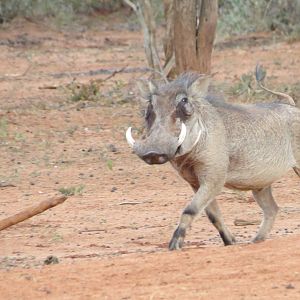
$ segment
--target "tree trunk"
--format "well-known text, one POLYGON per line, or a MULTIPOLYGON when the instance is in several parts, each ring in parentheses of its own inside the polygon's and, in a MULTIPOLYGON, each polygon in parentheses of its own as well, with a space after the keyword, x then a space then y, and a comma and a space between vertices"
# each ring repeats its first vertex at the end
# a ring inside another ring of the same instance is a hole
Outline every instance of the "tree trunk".
POLYGON ((164 14, 166 22, 166 28, 163 41, 164 50, 165 56, 165 60, 164 67, 165 73, 168 78, 172 78, 176 77, 175 64, 174 47, 173 43, 174 37, 174 0, 164 0, 164 14))
POLYGON ((185 71, 190 70, 197 70, 196 41, 196 0, 188 0, 184 1, 180 0, 174 0, 174 47, 176 67, 176 73, 179 74, 185 71))
POLYGON ((198 69, 201 73, 205 73, 209 74, 211 71, 211 58, 217 23, 218 13, 218 0, 201 0, 199 4, 200 11, 199 20, 199 24, 197 30, 196 45, 197 59, 198 63, 197 65, 198 69))
POLYGON ((202 73, 211 73, 211 57, 215 35, 218 12, 218 0, 188 0, 184 1, 178 0, 174 0, 174 37, 173 41, 176 65, 176 73, 179 74, 186 71, 196 71, 202 73))

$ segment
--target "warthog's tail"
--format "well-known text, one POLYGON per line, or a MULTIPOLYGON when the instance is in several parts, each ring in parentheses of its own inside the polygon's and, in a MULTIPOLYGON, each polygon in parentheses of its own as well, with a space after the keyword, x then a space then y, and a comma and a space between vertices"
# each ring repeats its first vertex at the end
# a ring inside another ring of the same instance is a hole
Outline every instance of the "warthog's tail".
POLYGON ((289 105, 295 106, 295 103, 293 98, 287 94, 279 92, 273 91, 267 88, 262 85, 262 81, 263 81, 266 75, 266 71, 258 64, 256 66, 255 74, 256 80, 259 86, 264 90, 268 92, 278 96, 287 100, 289 105))

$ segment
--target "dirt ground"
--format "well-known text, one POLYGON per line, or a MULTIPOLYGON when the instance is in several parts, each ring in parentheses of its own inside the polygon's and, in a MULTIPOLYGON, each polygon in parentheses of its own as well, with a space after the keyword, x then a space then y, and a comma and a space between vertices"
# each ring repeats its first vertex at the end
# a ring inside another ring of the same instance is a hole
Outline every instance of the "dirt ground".
MULTIPOLYGON (((184 251, 168 252, 167 246, 182 210, 192 195, 192 191, 169 165, 148 166, 132 154, 124 138, 125 129, 130 125, 138 128, 140 119, 135 93, 134 80, 149 75, 142 69, 146 67, 141 33, 111 26, 88 30, 58 31, 44 25, 17 20, 0 29, 0 219, 4 218, 38 202, 58 194, 62 187, 76 192, 65 203, 1 232, 0 261, 0 299, 300 299, 300 180, 292 171, 274 185, 274 194, 281 209, 269 239, 265 242, 253 245, 247 243, 255 233, 262 215, 250 193, 239 193, 226 190, 218 197, 226 222, 237 238, 239 244, 224 248, 217 233, 204 215, 198 217, 187 236, 184 251), (102 80, 96 100, 74 102, 74 86, 102 80), (256 225, 234 226, 235 219, 253 220, 256 225), (58 264, 44 265, 48 256, 53 256, 60 260, 58 264), (128 68, 109 77, 115 71, 123 68, 128 68)), ((274 83, 292 84, 300 80, 300 43, 290 44, 263 36, 265 42, 231 47, 217 47, 213 55, 213 72, 217 72, 215 82, 232 84, 243 74, 252 71, 257 61, 264 63, 274 83)))

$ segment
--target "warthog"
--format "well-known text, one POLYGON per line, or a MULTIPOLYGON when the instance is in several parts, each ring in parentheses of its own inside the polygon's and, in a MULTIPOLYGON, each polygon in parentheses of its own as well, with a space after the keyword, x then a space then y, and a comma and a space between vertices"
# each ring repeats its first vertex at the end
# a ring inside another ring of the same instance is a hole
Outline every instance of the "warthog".
POLYGON ((130 127, 126 133, 127 141, 132 146, 135 153, 148 164, 161 164, 169 162, 191 186, 195 193, 191 202, 187 205, 182 213, 180 221, 169 244, 169 250, 181 248, 187 231, 196 215, 204 210, 212 224, 216 227, 225 245, 235 244, 235 239, 226 226, 224 222, 215 197, 222 191, 223 186, 232 189, 244 191, 251 190, 257 203, 263 211, 263 219, 258 232, 251 242, 257 242, 265 239, 273 226, 278 207, 272 195, 271 184, 280 178, 292 167, 299 176, 300 172, 300 110, 294 106, 293 98, 285 94, 272 92, 286 98, 288 103, 281 102, 237 105, 227 103, 213 98, 209 91, 210 77, 194 73, 185 73, 172 82, 161 85, 156 85, 150 81, 138 84, 143 98, 149 101, 145 117, 147 132, 144 138, 138 141, 133 140, 130 127))

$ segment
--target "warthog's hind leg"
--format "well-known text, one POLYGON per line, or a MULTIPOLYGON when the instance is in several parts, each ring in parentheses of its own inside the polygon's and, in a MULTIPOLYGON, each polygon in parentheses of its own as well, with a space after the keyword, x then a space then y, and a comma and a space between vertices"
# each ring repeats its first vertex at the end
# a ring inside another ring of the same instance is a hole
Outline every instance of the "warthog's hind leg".
POLYGON ((271 230, 275 220, 276 215, 278 211, 278 207, 272 195, 271 190, 271 186, 268 187, 258 191, 252 191, 254 198, 260 207, 263 211, 263 220, 260 226, 259 230, 257 234, 252 241, 253 242, 257 242, 265 240, 267 236, 271 230))
POLYGON ((218 231, 224 243, 224 245, 231 245, 235 243, 235 239, 228 229, 225 224, 220 210, 218 204, 216 200, 213 200, 205 209, 205 211, 209 219, 214 226, 218 231))

